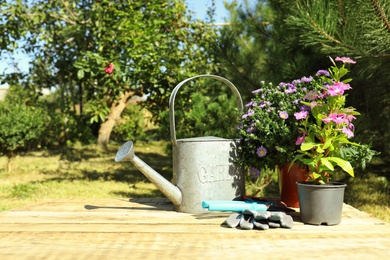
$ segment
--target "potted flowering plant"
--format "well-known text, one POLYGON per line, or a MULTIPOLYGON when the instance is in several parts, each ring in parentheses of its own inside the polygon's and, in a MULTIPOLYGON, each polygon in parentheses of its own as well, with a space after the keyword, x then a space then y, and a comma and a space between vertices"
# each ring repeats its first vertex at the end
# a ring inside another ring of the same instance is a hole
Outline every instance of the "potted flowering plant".
POLYGON ((336 166, 338 166, 343 170, 354 177, 354 170, 350 161, 354 161, 358 158, 357 151, 364 151, 363 162, 370 160, 374 152, 370 150, 368 145, 360 144, 349 140, 355 135, 353 122, 359 114, 354 107, 345 107, 346 99, 346 91, 352 89, 348 83, 353 79, 342 79, 348 72, 345 64, 353 64, 357 62, 345 57, 341 58, 337 57, 335 60, 331 59, 333 66, 321 76, 323 83, 322 89, 308 92, 301 103, 303 104, 300 111, 293 114, 299 123, 299 130, 301 134, 296 140, 296 144, 300 146, 294 159, 302 164, 307 166, 309 171, 309 180, 316 184, 324 184, 330 181, 336 166), (342 61, 342 66, 339 68, 334 61, 342 61))
MULTIPOLYGON (((295 113, 300 112, 302 106, 301 102, 307 94, 313 91, 320 91, 323 84, 321 77, 325 71, 320 71, 313 77, 303 77, 288 83, 281 82, 277 85, 261 81, 260 88, 253 91, 254 96, 246 106, 246 110, 242 117, 238 130, 241 142, 239 148, 239 163, 246 169, 247 175, 247 183, 255 190, 259 191, 270 182, 273 169, 282 169, 291 176, 293 173, 288 173, 286 168, 287 164, 293 160, 295 152, 299 147, 294 142, 300 136, 299 127, 299 123, 294 116, 295 113)), ((279 180, 282 200, 289 206, 297 208, 298 198, 295 182, 307 178, 302 174, 306 173, 304 169, 295 169, 299 170, 293 174, 296 175, 295 181, 288 181, 291 178, 282 178, 283 174, 279 170, 279 180), (290 182, 291 189, 282 184, 287 184, 290 182)))
MULTIPOLYGON (((313 76, 300 78, 289 83, 276 84, 261 82, 259 89, 253 91, 254 96, 246 106, 246 110, 242 117, 238 130, 241 142, 239 148, 239 162, 246 170, 248 179, 253 187, 261 189, 260 181, 265 186, 270 178, 268 172, 277 166, 289 169, 296 167, 295 162, 308 172, 304 178, 288 182, 293 183, 295 190, 292 194, 282 194, 287 189, 281 188, 282 201, 290 200, 287 206, 300 207, 292 199, 298 200, 296 181, 304 181, 307 177, 315 184, 324 184, 331 180, 334 170, 338 166, 352 176, 354 175, 353 163, 360 162, 363 167, 366 161, 370 160, 375 153, 366 145, 355 143, 349 140, 353 137, 354 127, 352 122, 359 114, 353 107, 345 107, 346 98, 345 91, 351 89, 349 83, 352 79, 341 79, 349 72, 345 65, 356 63, 351 59, 338 57, 334 60, 343 62, 339 69, 332 58, 333 66, 327 70, 320 70, 313 76)), ((279 184, 292 175, 288 170, 286 174, 279 174, 279 184)))
POLYGON ((329 225, 335 225, 340 223, 344 192, 346 184, 331 181, 336 168, 339 167, 353 177, 355 172, 352 163, 359 161, 364 165, 366 161, 369 161, 376 152, 372 151, 368 145, 352 142, 351 139, 354 135, 354 127, 353 122, 359 114, 354 107, 346 107, 346 92, 352 87, 348 84, 352 79, 341 79, 349 72, 345 65, 357 63, 351 59, 345 57, 341 58, 337 57, 334 61, 331 57, 332 65, 328 71, 321 76, 322 86, 320 90, 310 90, 303 99, 301 110, 293 115, 299 123, 298 128, 301 134, 295 142, 300 147, 296 151, 294 160, 307 167, 308 171, 309 182, 297 182, 301 217, 303 222, 311 224, 318 224, 325 223, 329 225), (339 68, 335 61, 343 62, 339 68))

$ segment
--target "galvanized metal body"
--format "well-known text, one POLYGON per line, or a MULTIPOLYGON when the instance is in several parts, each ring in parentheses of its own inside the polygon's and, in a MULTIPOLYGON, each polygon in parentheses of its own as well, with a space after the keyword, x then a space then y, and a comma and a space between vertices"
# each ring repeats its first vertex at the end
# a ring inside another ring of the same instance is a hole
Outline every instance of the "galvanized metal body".
POLYGON ((182 192, 182 199, 181 204, 175 205, 176 211, 195 213, 205 212, 208 210, 201 207, 202 201, 209 200, 241 200, 244 194, 245 189, 244 184, 244 179, 241 168, 233 162, 236 157, 236 140, 212 137, 191 138, 178 140, 173 148, 173 170, 174 182, 182 192))
POLYGON ((221 77, 212 75, 199 75, 183 81, 176 86, 171 95, 170 102, 170 123, 171 139, 173 147, 173 176, 174 184, 182 191, 182 198, 181 203, 175 206, 177 211, 193 213, 200 213, 208 211, 201 206, 203 200, 241 200, 245 192, 245 182, 242 168, 234 162, 237 157, 237 148, 238 140, 221 138, 212 136, 180 139, 176 139, 174 111, 174 100, 178 91, 183 84, 194 79, 202 77, 206 77, 218 80, 226 84, 233 92, 237 99, 239 111, 243 110, 241 97, 238 91, 231 82, 221 77))

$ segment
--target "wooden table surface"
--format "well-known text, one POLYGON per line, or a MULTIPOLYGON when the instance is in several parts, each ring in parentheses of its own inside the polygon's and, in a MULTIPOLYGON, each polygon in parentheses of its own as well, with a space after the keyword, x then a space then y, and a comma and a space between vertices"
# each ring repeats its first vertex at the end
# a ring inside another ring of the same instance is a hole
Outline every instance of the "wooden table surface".
POLYGON ((223 212, 213 212, 202 214, 186 214, 173 211, 172 204, 163 198, 145 199, 55 199, 0 213, 0 259, 153 259, 300 259, 390 259, 390 224, 375 218, 348 205, 344 205, 342 223, 336 226, 321 226, 305 225, 299 221, 299 213, 294 213, 294 225, 293 229, 245 230, 229 228, 223 223, 231 213, 223 212))

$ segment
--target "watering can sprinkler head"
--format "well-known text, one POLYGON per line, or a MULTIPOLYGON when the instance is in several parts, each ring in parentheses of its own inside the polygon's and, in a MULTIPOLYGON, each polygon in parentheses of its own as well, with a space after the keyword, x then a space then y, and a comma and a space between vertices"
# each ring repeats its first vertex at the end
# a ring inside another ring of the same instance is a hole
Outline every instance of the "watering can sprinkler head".
POLYGON ((133 161, 135 156, 134 151, 133 141, 129 141, 122 145, 122 147, 118 151, 115 157, 115 162, 128 161, 133 161))

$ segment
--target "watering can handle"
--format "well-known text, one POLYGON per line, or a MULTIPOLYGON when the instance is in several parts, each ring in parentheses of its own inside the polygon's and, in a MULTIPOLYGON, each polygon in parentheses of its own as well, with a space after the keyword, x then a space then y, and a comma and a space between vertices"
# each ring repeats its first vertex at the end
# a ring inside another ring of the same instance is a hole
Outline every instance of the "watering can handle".
POLYGON ((174 106, 174 101, 177 93, 181 86, 190 81, 202 77, 215 79, 222 82, 230 88, 233 92, 236 97, 238 105, 239 111, 241 114, 243 111, 243 104, 240 93, 239 92, 235 86, 228 80, 222 77, 214 75, 200 75, 192 77, 191 77, 180 82, 173 90, 171 94, 169 102, 170 118, 170 128, 171 140, 174 146, 175 144, 176 146, 176 136, 175 127, 174 106))

